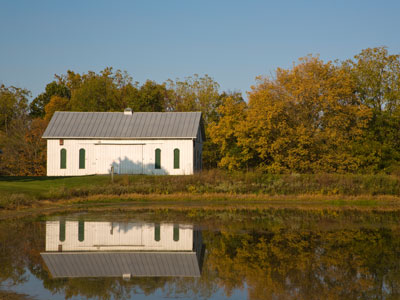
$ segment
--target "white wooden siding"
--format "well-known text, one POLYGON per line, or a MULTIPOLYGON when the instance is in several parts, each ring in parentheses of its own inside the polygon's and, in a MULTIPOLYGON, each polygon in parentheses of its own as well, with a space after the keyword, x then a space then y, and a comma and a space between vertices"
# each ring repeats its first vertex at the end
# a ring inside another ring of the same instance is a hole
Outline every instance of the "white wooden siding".
POLYGON ((79 242, 78 227, 79 221, 66 221, 65 226, 65 241, 60 241, 60 221, 46 221, 46 251, 58 251, 60 244, 62 247, 62 251, 115 251, 119 250, 132 251, 138 250, 141 251, 193 251, 193 226, 189 224, 179 224, 179 240, 174 242, 173 238, 174 224, 164 223, 160 224, 160 241, 155 241, 155 224, 151 223, 134 223, 90 222, 84 222, 84 240, 79 242))
MULTIPOLYGON (((73 176, 99 174, 110 174, 111 166, 114 166, 114 172, 118 174, 129 174, 188 175, 193 173, 196 167, 194 163, 194 143, 192 139, 187 139, 141 140, 110 140, 64 139, 64 145, 59 145, 59 139, 47 139, 47 176, 73 176), (60 169, 60 153, 61 149, 66 149, 67 153, 66 169, 60 169), (79 169, 79 149, 85 149, 85 169, 79 169), (155 169, 155 151, 158 147, 161 151, 161 169, 155 169), (174 169, 174 149, 180 149, 180 169, 174 169)), ((196 147, 201 150, 201 143, 196 147)))

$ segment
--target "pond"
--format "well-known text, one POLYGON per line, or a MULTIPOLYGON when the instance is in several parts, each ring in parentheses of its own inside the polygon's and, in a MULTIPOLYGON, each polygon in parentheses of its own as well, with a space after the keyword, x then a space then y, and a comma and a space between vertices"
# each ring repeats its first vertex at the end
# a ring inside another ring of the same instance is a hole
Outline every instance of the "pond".
POLYGON ((394 211, 311 209, 305 210, 293 208, 228 209, 159 209, 143 208, 134 210, 121 209, 40 216, 2 221, 0 225, 0 290, 28 295, 28 299, 163 299, 167 298, 194 299, 400 299, 400 214, 394 211))

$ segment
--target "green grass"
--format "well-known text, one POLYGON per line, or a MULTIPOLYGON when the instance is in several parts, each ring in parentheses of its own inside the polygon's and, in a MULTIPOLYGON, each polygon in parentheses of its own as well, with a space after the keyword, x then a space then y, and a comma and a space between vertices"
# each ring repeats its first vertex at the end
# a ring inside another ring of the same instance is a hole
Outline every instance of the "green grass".
POLYGON ((53 192, 62 189, 80 188, 84 187, 88 188, 106 184, 108 184, 110 180, 108 176, 84 176, 82 177, 0 177, 0 195, 4 197, 16 194, 21 194, 28 195, 33 198, 42 199, 50 197, 53 192))

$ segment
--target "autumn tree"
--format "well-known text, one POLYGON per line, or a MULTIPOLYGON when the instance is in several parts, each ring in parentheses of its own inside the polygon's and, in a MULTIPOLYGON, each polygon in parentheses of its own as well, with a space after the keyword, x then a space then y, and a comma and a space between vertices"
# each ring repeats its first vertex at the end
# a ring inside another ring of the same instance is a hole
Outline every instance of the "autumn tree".
POLYGON ((287 70, 278 68, 275 78, 259 77, 257 83, 249 94, 249 103, 246 121, 242 125, 238 139, 238 145, 244 148, 257 153, 259 160, 258 166, 265 170, 273 172, 351 172, 357 170, 360 163, 359 159, 353 155, 353 146, 355 141, 360 139, 370 117, 370 109, 359 100, 354 94, 355 82, 345 68, 335 65, 331 62, 325 63, 317 57, 308 56, 299 60, 298 64, 287 70))
POLYGON ((67 98, 58 96, 54 95, 56 96, 52 96, 50 101, 46 104, 45 108, 45 112, 44 121, 49 122, 56 111, 69 111, 70 109, 70 100, 67 98))
POLYGON ((3 131, 5 135, 9 134, 10 125, 12 121, 23 117, 27 114, 28 102, 28 97, 31 93, 27 90, 11 86, 7 88, 5 85, 1 85, 0 88, 0 132, 3 131))
POLYGON ((47 125, 47 122, 39 118, 37 118, 32 120, 27 116, 17 119, 16 119, 11 122, 8 135, 0 137, 0 145, 2 152, 0 156, 0 175, 25 176, 46 175, 46 142, 42 138, 43 133, 47 125))
POLYGON ((0 174, 5 175, 36 175, 38 171, 41 175, 43 171, 44 160, 42 156, 43 145, 41 139, 42 132, 37 130, 38 124, 31 121, 28 115, 28 101, 27 97, 31 94, 27 90, 14 87, 7 87, 3 85, 0 88, 0 155, 0 174))
POLYGON ((238 135, 240 128, 246 117, 247 104, 243 99, 240 94, 224 94, 221 98, 221 105, 217 108, 218 120, 211 123, 208 128, 208 135, 212 144, 218 146, 214 148, 214 153, 217 153, 220 157, 218 165, 220 167, 225 167, 230 170, 237 169, 243 169, 247 162, 248 156, 245 149, 238 144, 238 135))

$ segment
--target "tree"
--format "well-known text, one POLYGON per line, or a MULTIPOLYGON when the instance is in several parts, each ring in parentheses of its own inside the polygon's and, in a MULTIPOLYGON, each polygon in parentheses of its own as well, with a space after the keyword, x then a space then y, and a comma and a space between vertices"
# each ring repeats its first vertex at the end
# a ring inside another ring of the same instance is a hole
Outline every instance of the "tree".
POLYGON ((43 118, 45 114, 45 107, 50 101, 53 96, 63 97, 69 99, 71 95, 70 96, 70 91, 68 87, 60 80, 54 81, 46 85, 45 92, 39 95, 33 100, 29 106, 30 114, 31 117, 36 118, 38 117, 43 118))
POLYGON ((0 175, 25 176, 30 176, 45 175, 46 161, 46 142, 41 138, 47 125, 47 122, 39 118, 31 120, 26 115, 26 117, 13 120, 10 126, 8 136, 0 136, 0 146, 2 150, 2 153, 0 157, 0 175))
POLYGON ((299 64, 288 70, 278 68, 276 72, 276 78, 259 77, 258 82, 249 94, 249 106, 246 121, 241 128, 238 144, 249 152, 255 151, 259 158, 259 166, 265 170, 273 172, 349 172, 356 171, 360 164, 359 158, 353 156, 353 148, 355 141, 359 141, 370 117, 370 109, 354 95, 355 83, 347 70, 330 62, 326 63, 316 57, 309 56, 299 60, 299 64))
POLYGON ((52 96, 51 99, 47 105, 46 103, 45 110, 45 114, 44 121, 49 122, 56 111, 68 111, 70 108, 70 102, 68 98, 57 96, 52 96))
POLYGON ((141 87, 132 93, 132 97, 128 101, 128 106, 132 108, 134 111, 145 112, 160 112, 165 110, 165 103, 169 93, 168 92, 164 84, 158 84, 153 81, 147 80, 141 87))
MULTIPOLYGON (((73 111, 100 111, 104 112, 109 111, 123 111, 124 105, 118 95, 118 89, 114 81, 113 73, 111 68, 107 68, 98 74, 94 72, 90 71, 86 74, 80 75, 80 83, 78 86, 76 82, 71 82, 71 86, 75 86, 71 91, 70 109, 73 111)), ((71 78, 77 78, 74 73, 71 72, 67 75, 71 78)))
POLYGON ((368 129, 365 133, 365 138, 359 146, 357 150, 364 159, 363 164, 365 168, 375 171, 389 167, 400 162, 400 55, 390 55, 385 47, 363 49, 360 54, 356 55, 353 60, 348 60, 343 63, 343 66, 348 69, 356 83, 356 93, 357 97, 362 104, 368 106, 372 112, 372 117, 368 124, 368 129))
POLYGON ((30 94, 29 90, 13 87, 14 86, 6 87, 5 85, 1 85, 0 88, 0 131, 4 131, 7 136, 8 134, 10 125, 13 120, 25 117, 27 113, 27 105, 28 101, 27 98, 30 94))
POLYGON ((228 95, 219 94, 219 84, 214 79, 207 75, 201 77, 197 74, 187 77, 182 81, 178 79, 174 81, 170 79, 166 81, 167 94, 165 106, 166 111, 201 111, 204 122, 205 130, 207 139, 203 144, 203 164, 205 168, 216 167, 221 157, 220 154, 220 146, 210 139, 208 137, 213 133, 209 129, 209 125, 213 122, 218 122, 219 117, 217 109, 221 104, 223 100, 228 95))
POLYGON ((247 105, 240 94, 232 94, 230 95, 224 94, 224 97, 221 97, 222 104, 217 108, 218 117, 218 121, 213 121, 209 126, 207 131, 212 145, 215 145, 214 149, 214 153, 217 152, 220 158, 218 166, 227 168, 230 170, 244 168, 247 162, 248 157, 242 147, 238 143, 238 135, 241 123, 245 121, 247 105))
POLYGON ((219 88, 219 84, 206 74, 203 78, 196 74, 193 76, 186 77, 184 81, 176 80, 175 83, 172 79, 167 80, 166 85, 168 89, 172 91, 172 95, 167 99, 166 110, 169 111, 202 111, 206 125, 214 120, 216 113, 216 108, 220 105, 219 88))

